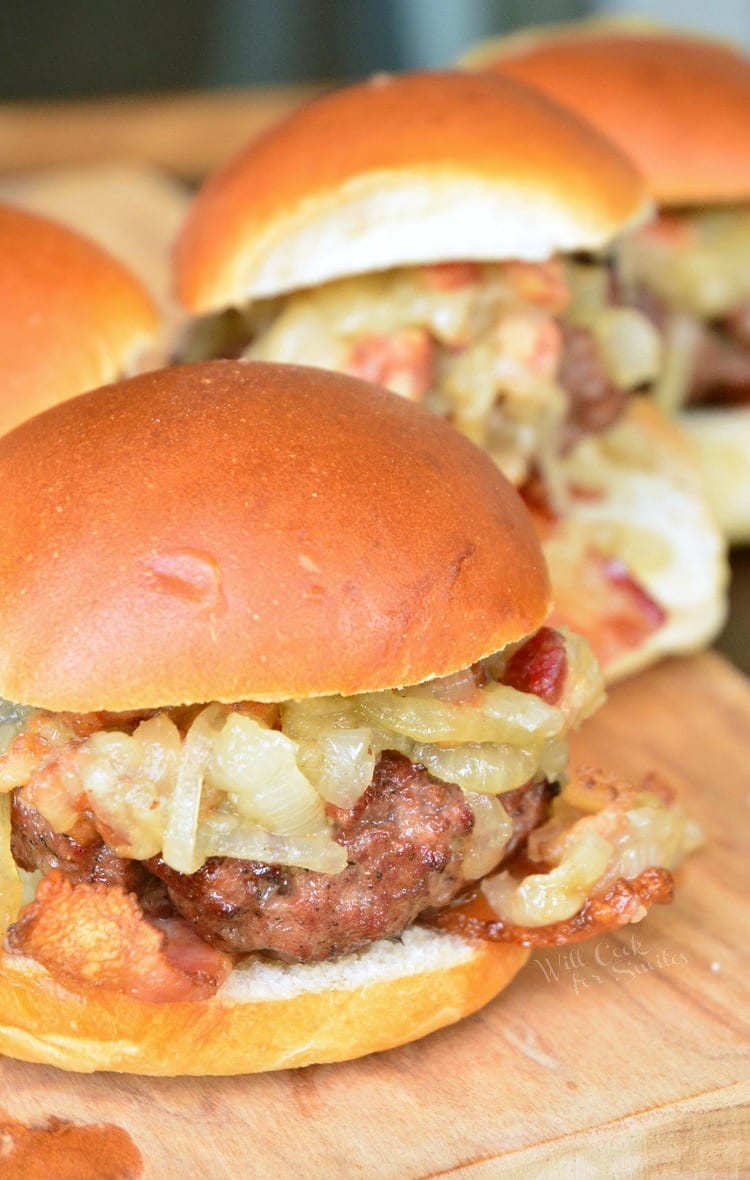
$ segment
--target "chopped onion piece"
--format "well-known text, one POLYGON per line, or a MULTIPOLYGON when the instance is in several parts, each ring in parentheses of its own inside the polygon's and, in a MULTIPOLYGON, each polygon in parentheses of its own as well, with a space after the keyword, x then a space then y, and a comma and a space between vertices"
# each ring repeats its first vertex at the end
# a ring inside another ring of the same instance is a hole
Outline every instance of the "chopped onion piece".
POLYGON ((677 805, 665 806, 655 795, 645 792, 637 796, 634 806, 625 813, 626 825, 624 832, 615 842, 615 856, 608 869, 605 885, 621 877, 632 879, 649 867, 658 866, 671 870, 677 867, 684 857, 703 844, 703 835, 698 825, 677 805))
POLYGON ((262 863, 287 865, 329 874, 341 873, 347 864, 347 850, 330 838, 312 838, 300 836, 284 836, 269 832, 260 827, 230 816, 231 823, 224 823, 212 816, 201 827, 201 851, 204 857, 215 855, 258 861, 262 863))
POLYGON ((132 735, 134 741, 143 748, 144 755, 142 767, 143 773, 154 785, 157 794, 171 793, 175 785, 179 760, 182 750, 182 740, 176 724, 165 713, 160 713, 140 723, 132 735))
POLYGON ((11 852, 11 803, 9 795, 1 795, 0 800, 0 938, 16 919, 21 905, 22 887, 20 874, 11 852))
POLYGON ((218 704, 212 704, 200 713, 188 731, 182 749, 175 788, 168 804, 162 854, 164 861, 177 871, 188 874, 197 871, 203 860, 196 848, 199 814, 204 778, 211 755, 216 728, 226 711, 226 707, 218 704))
MULTIPOLYGON (((18 712, 15 720, 8 720, 4 737, 7 741, 0 757, 0 794, 25 785, 43 757, 57 747, 65 745, 75 734, 62 715, 32 710, 27 714, 18 712), (26 730, 32 720, 33 735, 30 740, 26 730)), ((5 715, 11 716, 11 709, 5 715)))
POLYGON ((373 727, 370 731, 372 736, 371 743, 377 759, 384 751, 394 751, 402 754, 413 762, 417 761, 414 752, 416 743, 411 739, 395 732, 373 727))
POLYGON ((158 853, 163 846, 165 818, 164 797, 174 789, 183 744, 176 726, 165 714, 159 714, 141 723, 131 737, 121 732, 101 731, 94 734, 85 742, 79 756, 80 772, 88 803, 97 821, 106 825, 108 842, 118 855, 144 860, 158 853))
POLYGON ((299 769, 296 761, 297 745, 282 733, 268 729, 250 717, 235 713, 229 716, 215 744, 208 773, 212 784, 227 793, 238 814, 277 834, 307 836, 328 835, 329 829, 321 797, 299 769))
POLYGON ((291 738, 300 741, 309 739, 314 740, 334 729, 355 729, 361 725, 361 719, 357 706, 357 698, 344 698, 340 696, 332 696, 299 701, 290 700, 283 703, 281 707, 282 731, 291 738))
POLYGON ((372 744, 372 731, 366 727, 346 730, 333 730, 323 734, 317 741, 301 741, 298 746, 297 765, 325 801, 339 808, 349 809, 354 806, 372 781, 377 756, 372 744))
POLYGON ((587 321, 601 350, 606 368, 615 384, 623 389, 631 389, 651 383, 661 372, 661 341, 659 332, 645 315, 634 308, 611 305, 603 308, 587 321))
POLYGON ((484 687, 471 704, 455 704, 437 699, 432 694, 415 689, 400 693, 393 690, 363 695, 360 699, 360 706, 364 714, 382 727, 421 742, 438 742, 451 744, 496 742, 525 746, 529 741, 538 743, 561 733, 565 720, 558 709, 546 704, 534 695, 521 692, 511 687, 493 683, 484 687))
POLYGON ((700 346, 702 330, 700 323, 689 314, 675 311, 670 314, 663 332, 664 346, 664 359, 659 376, 652 391, 652 395, 657 405, 665 414, 674 414, 686 404, 694 376, 696 355, 700 346))
POLYGON ((563 738, 557 738, 548 740, 541 753, 535 771, 535 777, 541 776, 549 782, 559 781, 565 777, 568 771, 569 755, 569 748, 567 740, 563 738))
POLYGON ((474 816, 474 825, 464 851, 462 866, 462 874, 466 880, 477 880, 489 873, 498 863, 513 832, 513 821, 500 801, 487 795, 467 792, 466 797, 474 816))
POLYGON ((482 889, 491 907, 502 919, 518 925, 532 927, 545 925, 570 918, 582 907, 595 885, 605 874, 613 856, 613 846, 595 831, 588 829, 576 834, 576 838, 571 840, 559 865, 547 873, 529 875, 519 883, 504 871, 482 882, 482 889))
POLYGON ((629 783, 596 773, 581 772, 580 782, 575 779, 554 802, 551 819, 530 835, 527 850, 530 859, 558 863, 550 872, 531 875, 519 882, 503 872, 483 883, 482 888, 489 903, 501 918, 526 927, 540 926, 572 917, 590 897, 604 894, 618 878, 633 879, 648 868, 674 869, 684 857, 703 842, 700 829, 678 806, 664 803, 657 795, 647 791, 636 792, 629 783))
POLYGON ((497 795, 514 789, 529 781, 537 767, 538 760, 533 753, 509 745, 481 744, 468 744, 456 747, 444 747, 425 745, 415 745, 412 752, 413 760, 423 765, 439 780, 461 786, 464 790, 486 795, 497 795))
POLYGON ((567 627, 557 628, 564 637, 567 662, 567 671, 561 699, 557 702, 557 707, 564 716, 567 723, 566 728, 576 728, 602 705, 605 699, 605 689, 603 673, 589 642, 582 636, 570 631, 567 627))
POLYGON ((466 702, 476 695, 478 686, 476 677, 472 668, 466 668, 451 675, 432 680, 426 686, 432 694, 442 700, 457 703, 466 702))

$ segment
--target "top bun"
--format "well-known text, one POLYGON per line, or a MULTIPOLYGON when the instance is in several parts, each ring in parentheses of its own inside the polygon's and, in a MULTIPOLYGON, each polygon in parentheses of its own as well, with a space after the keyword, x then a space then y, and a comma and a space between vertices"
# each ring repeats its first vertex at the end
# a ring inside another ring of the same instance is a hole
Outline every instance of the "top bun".
POLYGON ((545 259, 558 250, 597 249, 650 211, 643 182, 631 164, 593 129, 528 89, 508 80, 454 73, 378 77, 314 100, 268 131, 207 183, 195 202, 177 247, 179 295, 191 311, 207 312, 350 275, 397 266, 454 260, 545 259))
POLYGON ((155 335, 158 323, 157 310, 141 285, 126 268, 98 246, 63 226, 31 213, 0 204, 0 434, 51 405, 124 375, 155 335))
POLYGON ((483 44, 465 56, 462 63, 530 84, 589 121, 618 144, 641 168, 654 197, 662 204, 692 204, 743 201, 750 196, 750 60, 727 44, 653 27, 597 21, 529 31, 483 44))
POLYGON ((523 503, 490 459, 438 417, 393 394, 347 376, 294 366, 219 361, 147 373, 58 405, 0 438, 0 481, 6 490, 0 546, 0 696, 59 711, 123 710, 211 700, 276 699, 364 691, 409 684, 459 669, 538 628, 546 615, 549 589, 543 558, 523 503))

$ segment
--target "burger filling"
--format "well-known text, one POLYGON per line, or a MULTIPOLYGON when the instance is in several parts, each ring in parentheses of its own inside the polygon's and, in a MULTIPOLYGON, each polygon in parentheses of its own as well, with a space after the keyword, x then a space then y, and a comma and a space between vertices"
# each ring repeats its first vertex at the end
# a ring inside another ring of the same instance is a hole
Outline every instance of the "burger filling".
POLYGON ((639 305, 663 334, 665 353, 661 375, 655 387, 655 397, 668 412, 695 404, 750 404, 750 207, 746 206, 709 207, 663 212, 655 221, 620 243, 618 269, 623 299, 639 305))
POLYGON ((608 268, 593 261, 584 269, 553 259, 546 262, 450 263, 403 268, 342 279, 199 322, 186 346, 186 359, 202 359, 210 355, 242 355, 250 359, 307 364, 344 372, 378 383, 445 416, 491 455, 517 487, 540 471, 554 496, 562 502, 566 495, 557 470, 558 456, 582 434, 606 430, 624 410, 628 391, 655 378, 659 359, 658 337, 647 319, 634 310, 598 303, 588 295, 592 284, 608 289, 608 268))
POLYGON ((539 940, 599 903, 630 881, 630 905, 612 909, 611 926, 643 915, 648 901, 669 899, 669 871, 697 841, 696 829, 672 803, 652 790, 638 791, 595 774, 565 782, 566 736, 602 699, 601 681, 590 651, 579 638, 547 628, 452 676, 400 690, 269 704, 241 702, 131 714, 50 714, 4 703, 4 753, 0 758, 0 915, 9 951, 35 959, 69 987, 106 987, 151 1000, 210 997, 242 956, 255 952, 288 962, 311 962, 351 954, 380 939, 397 937, 414 922, 441 922, 457 902, 463 921, 478 921, 464 906, 467 894, 480 894, 493 913, 481 936, 539 940), (642 874, 655 868, 664 873, 661 891, 638 892, 642 874))
MULTIPOLYGON (((490 455, 531 504, 544 506, 536 517, 554 572, 576 570, 576 590, 562 595, 559 617, 587 637, 605 668, 625 651, 637 649, 665 623, 665 613, 651 587, 672 563, 673 552, 663 552, 653 573, 655 526, 629 523, 629 504, 623 508, 613 493, 623 473, 622 455, 608 455, 608 440, 633 391, 654 382, 661 362, 660 335, 647 316, 632 307, 618 306, 611 266, 589 255, 541 262, 459 262, 404 268, 346 278, 197 322, 186 345, 183 359, 196 360, 218 355, 311 365, 343 372, 383 385, 447 418, 490 455), (579 458, 581 440, 601 439, 602 453, 593 487, 587 457, 579 458), (599 501, 598 522, 581 509, 580 484, 584 479, 586 499, 599 501), (624 546, 628 553, 626 593, 622 575, 624 546)), ((627 461, 639 480, 642 475, 639 458, 627 461)))

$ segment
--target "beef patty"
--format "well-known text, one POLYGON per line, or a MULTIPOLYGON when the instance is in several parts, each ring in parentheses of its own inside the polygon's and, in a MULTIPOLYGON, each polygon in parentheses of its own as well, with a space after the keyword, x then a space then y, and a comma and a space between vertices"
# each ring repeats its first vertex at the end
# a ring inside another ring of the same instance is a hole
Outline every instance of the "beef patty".
POLYGON ((621 389, 610 377, 594 335, 589 329, 562 321, 563 347, 557 381, 568 395, 568 411, 564 426, 564 446, 566 450, 587 434, 603 432, 613 425, 625 410, 629 397, 628 391, 621 389))
MULTIPOLYGON (((15 800, 13 808, 13 853, 18 863, 29 870, 59 868, 75 882, 86 880, 110 881, 138 893, 148 913, 153 908, 152 895, 159 899, 165 883, 172 906, 205 941, 231 952, 264 951, 290 963, 332 959, 361 948, 379 938, 396 936, 422 912, 444 906, 467 884, 461 872, 463 854, 473 826, 473 814, 460 788, 441 782, 400 754, 386 751, 377 764, 372 783, 352 810, 329 808, 335 839, 347 849, 348 864, 341 874, 330 875, 308 870, 225 857, 210 857, 198 872, 186 876, 172 869, 158 856, 142 864, 117 857, 98 837, 83 841, 53 833, 37 811, 15 800)), ((529 784, 500 797, 513 822, 513 832, 503 859, 515 853, 530 831, 544 821, 554 789, 547 784, 529 784)))

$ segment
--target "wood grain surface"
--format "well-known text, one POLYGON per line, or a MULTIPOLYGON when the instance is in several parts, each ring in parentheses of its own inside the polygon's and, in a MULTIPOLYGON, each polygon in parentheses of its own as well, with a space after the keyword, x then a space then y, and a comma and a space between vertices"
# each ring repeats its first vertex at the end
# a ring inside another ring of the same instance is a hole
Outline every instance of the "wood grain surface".
POLYGON ((704 828, 708 843, 682 870, 676 905, 654 911, 644 923, 569 950, 538 952, 508 991, 476 1016, 416 1044, 351 1063, 254 1077, 218 1079, 151 1079, 114 1075, 77 1076, 5 1059, 0 1062, 0 1105, 11 1119, 39 1126, 52 1116, 82 1124, 115 1124, 129 1135, 144 1160, 144 1176, 156 1180, 199 1177, 411 1178, 448 1175, 474 1180, 502 1177, 622 1177, 747 1177, 750 1032, 747 992, 750 870, 750 686, 718 656, 707 654, 664 664, 613 690, 610 700, 574 743, 577 761, 605 763, 638 776, 657 767, 674 784, 704 828))
POLYGON ((0 172, 15 173, 43 167, 70 166, 109 161, 133 162, 161 167, 193 181, 228 159, 253 137, 307 99, 329 87, 319 84, 282 87, 241 88, 204 92, 70 101, 11 103, 0 104, 0 172))

